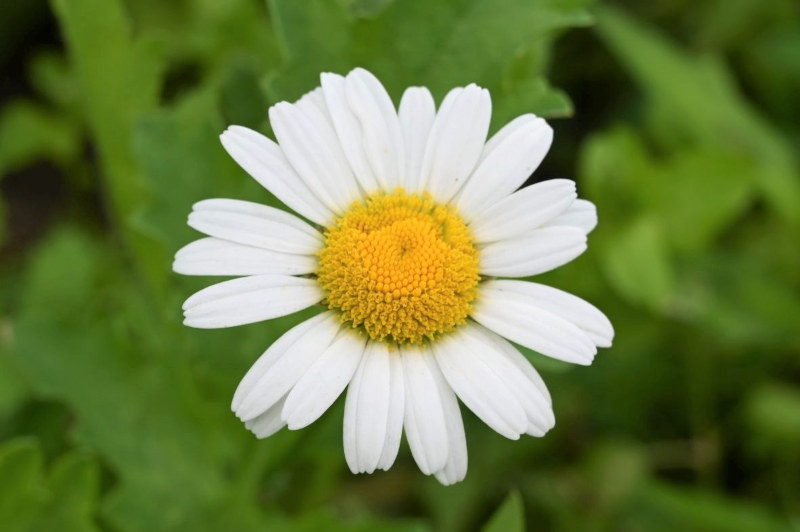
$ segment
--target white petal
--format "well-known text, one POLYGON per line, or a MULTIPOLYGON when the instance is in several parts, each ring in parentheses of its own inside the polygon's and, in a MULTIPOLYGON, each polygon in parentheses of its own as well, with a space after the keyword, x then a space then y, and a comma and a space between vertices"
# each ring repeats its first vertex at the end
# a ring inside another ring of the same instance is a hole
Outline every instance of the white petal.
POLYGON ((530 114, 519 117, 508 124, 490 139, 486 144, 477 167, 458 197, 457 204, 459 210, 468 221, 475 215, 511 193, 521 186, 539 165, 548 151, 552 142, 553 134, 552 128, 542 119, 530 114))
POLYGON ((403 135, 406 159, 405 166, 406 170, 404 178, 400 184, 409 192, 422 192, 423 181, 421 173, 424 154, 431 127, 436 115, 435 102, 429 90, 424 87, 409 87, 404 93, 401 100, 398 113, 403 135))
POLYGON ((345 77, 332 73, 324 73, 320 76, 322 89, 329 112, 343 151, 349 163, 358 182, 367 194, 371 194, 379 189, 378 182, 368 160, 365 152, 361 125, 358 118, 350 107, 345 90, 345 77))
POLYGON ((344 390, 352 378, 364 352, 366 340, 349 328, 343 327, 334 341, 320 357, 301 377, 288 395, 282 414, 290 430, 300 429, 313 423, 328 409, 344 390))
POLYGON ((401 184, 405 171, 405 153, 403 136, 398 116, 390 97, 381 83, 373 74, 361 68, 356 68, 347 75, 345 82, 346 95, 351 109, 359 119, 361 126, 363 147, 373 172, 383 190, 392 191, 401 184))
POLYGON ((497 375, 485 358, 488 350, 484 344, 465 334, 462 327, 434 344, 434 351, 437 362, 448 383, 465 405, 490 427, 507 438, 516 440, 527 430, 528 422, 526 414, 519 401, 500 376, 497 375))
POLYGON ((343 152, 330 120, 320 107, 320 103, 315 93, 306 96, 294 105, 286 102, 279 103, 270 108, 269 113, 270 121, 280 145, 290 163, 305 183, 332 212, 340 214, 355 200, 359 197, 358 185, 343 152))
POLYGON ((278 145, 270 139, 253 130, 239 126, 231 126, 220 137, 222 144, 234 160, 257 181, 285 204, 303 216, 321 225, 327 225, 334 217, 332 211, 322 204, 293 169, 278 145))
POLYGON ((390 393, 391 369, 390 354, 386 345, 379 342, 369 342, 356 372, 349 387, 345 407, 344 434, 344 444, 347 463, 354 473, 372 473, 378 466, 386 438, 390 405, 390 393))
POLYGON ((221 328, 247 324, 271 319, 293 313, 308 307, 322 300, 325 295, 315 280, 283 275, 257 275, 234 279, 213 285, 198 292, 186 300, 183 306, 185 320, 184 325, 199 328, 221 328))
POLYGON ((549 392, 542 378, 525 356, 520 353, 519 350, 503 337, 478 324, 475 324, 475 329, 484 335, 486 339, 490 341, 494 344, 498 351, 519 368, 533 383, 536 387, 543 400, 548 406, 552 406, 552 400, 549 392))
POLYGON ((438 481, 445 485, 451 485, 461 481, 466 475, 468 464, 468 458, 466 440, 462 417, 456 396, 439 369, 438 365, 432 357, 426 357, 433 376, 436 382, 442 403, 448 442, 448 457, 444 468, 434 473, 438 481))
POLYGON ((426 359, 432 356, 428 349, 422 350, 414 345, 401 348, 406 397, 404 427, 411 452, 419 468, 424 474, 429 475, 444 468, 447 463, 449 444, 444 409, 436 380, 426 359))
POLYGON ((314 254, 324 245, 322 235, 315 229, 290 213, 264 205, 245 201, 224 199, 211 199, 196 203, 193 207, 193 212, 189 215, 188 224, 195 229, 208 235, 226 240, 270 250, 289 253, 314 254))
POLYGON ((291 213, 264 204, 242 200, 221 198, 215 198, 198 201, 194 204, 192 210, 198 212, 220 212, 250 215, 267 219, 277 219, 307 234, 318 238, 320 234, 315 228, 291 213))
POLYGON ((362 381, 363 369, 363 365, 360 363, 355 373, 348 386, 345 402, 345 407, 343 423, 343 446, 346 462, 351 472, 355 474, 360 473, 360 469, 358 453, 358 449, 356 441, 356 428, 359 390, 362 381))
POLYGON ((558 216, 548 221, 544 226, 568 226, 580 228, 586 234, 590 233, 596 226, 598 221, 596 206, 588 200, 578 199, 571 204, 569 208, 558 216))
POLYGON ((484 361, 512 392, 527 416, 528 424, 525 432, 535 436, 542 436, 555 425, 555 419, 548 395, 543 395, 539 388, 539 379, 531 379, 529 375, 533 369, 529 363, 523 359, 524 365, 508 351, 509 347, 516 352, 512 345, 504 344, 488 335, 495 336, 482 326, 471 323, 463 327, 465 336, 469 336, 476 342, 483 345, 480 351, 484 361))
POLYGON ((284 253, 240 244, 212 237, 208 237, 192 242, 177 251, 172 271, 186 275, 203 275, 244 276, 266 274, 299 275, 312 273, 316 270, 318 261, 315 256, 284 253))
POLYGON ((266 438, 274 434, 287 425, 281 418, 281 412, 286 396, 284 396, 262 414, 252 419, 245 421, 245 427, 260 439, 266 438))
POLYGON ((473 319, 494 332, 524 346, 551 357, 573 363, 587 365, 591 363, 597 351, 595 345, 585 333, 568 321, 554 314, 525 301, 498 296, 494 291, 483 292, 482 288, 471 313, 473 319))
POLYGON ((389 391, 390 396, 386 435, 382 452, 378 465, 378 469, 388 470, 393 464, 397 456, 401 440, 405 407, 405 393, 402 361, 398 352, 391 352, 390 357, 390 369, 391 373, 389 391))
POLYGON ((485 243, 517 237, 527 234, 561 214, 572 204, 577 196, 574 182, 566 179, 555 179, 533 184, 501 199, 477 215, 470 224, 476 242, 485 243))
POLYGON ((245 375, 238 386, 234 395, 231 406, 232 411, 236 412, 239 408, 244 397, 252 391, 255 384, 279 358, 285 354, 298 340, 324 321, 331 321, 334 313, 328 312, 323 312, 299 324, 288 331, 272 344, 263 355, 258 358, 245 375))
POLYGON ((551 313, 573 324, 583 331, 597 347, 610 347, 614 336, 614 330, 612 324, 604 314, 594 306, 578 297, 558 289, 537 283, 513 280, 492 280, 481 284, 481 297, 490 297, 496 299, 519 302, 524 305, 536 307, 551 313))
POLYGON ((503 143, 513 134, 528 127, 532 123, 542 119, 531 113, 527 113, 519 116, 513 119, 504 126, 487 141, 481 156, 481 161, 490 153, 492 153, 499 145, 503 143))
POLYGON ((463 89, 455 89, 447 95, 432 125, 422 164, 422 173, 426 189, 438 201, 445 203, 464 185, 479 159, 485 142, 491 116, 491 100, 487 90, 472 84, 463 89))
POLYGON ((586 250, 586 236, 580 229, 569 227, 548 227, 535 230, 526 236, 504 240, 486 245, 480 252, 480 270, 483 275, 496 276, 521 277, 534 275, 548 271, 570 262, 586 250))
POLYGON ((318 360, 331 344, 341 326, 333 313, 326 312, 293 328, 272 345, 253 366, 241 383, 234 397, 234 411, 239 418, 245 421, 259 416, 289 392, 306 371, 318 360))

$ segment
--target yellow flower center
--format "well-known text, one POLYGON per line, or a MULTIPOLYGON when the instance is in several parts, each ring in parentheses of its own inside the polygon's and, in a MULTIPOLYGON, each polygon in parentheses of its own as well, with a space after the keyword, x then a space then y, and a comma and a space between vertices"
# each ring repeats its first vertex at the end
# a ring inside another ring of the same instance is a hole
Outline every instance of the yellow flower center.
POLYGON ((436 203, 429 195, 410 195, 398 188, 393 194, 376 193, 362 202, 356 202, 325 231, 325 247, 319 254, 318 282, 327 293, 327 306, 341 313, 342 321, 364 329, 371 339, 399 343, 421 343, 464 323, 469 313, 479 279, 478 252, 473 243, 469 229, 452 207, 436 203))

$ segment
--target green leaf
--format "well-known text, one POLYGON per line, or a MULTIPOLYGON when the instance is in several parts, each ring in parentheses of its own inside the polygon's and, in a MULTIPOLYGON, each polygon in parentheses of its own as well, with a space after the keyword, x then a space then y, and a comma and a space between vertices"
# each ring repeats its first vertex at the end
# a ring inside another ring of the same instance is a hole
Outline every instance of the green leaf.
POLYGON ((644 204, 643 190, 652 180, 653 164, 639 133, 629 126, 615 126, 609 130, 591 135, 581 149, 579 164, 579 174, 590 198, 597 203, 602 222, 600 226, 624 224, 643 210, 644 204))
POLYGON ((52 112, 33 102, 24 100, 18 100, 5 105, 0 113, 0 175, 19 169, 40 159, 46 159, 61 164, 73 162, 79 154, 81 140, 78 128, 72 121, 57 113, 52 112))
POLYGON ((668 228, 667 237, 677 249, 684 251, 696 251, 706 247, 741 216, 750 205, 752 185, 758 177, 749 160, 734 153, 708 150, 683 150, 666 162, 653 162, 650 179, 640 188, 646 199, 644 209, 659 217, 664 227, 668 228))
POLYGON ((771 448, 776 444, 786 450, 793 451, 800 445, 800 389, 785 384, 767 383, 750 393, 747 402, 746 410, 748 422, 755 434, 759 434, 757 439, 765 439, 772 443, 771 448))
MULTIPOLYGON (((113 253, 74 230, 59 232, 41 246, 25 279, 26 299, 14 322, 15 353, 39 395, 65 402, 75 413, 74 440, 97 451, 112 468, 118 481, 104 501, 104 518, 123 530, 209 529, 214 530, 263 530, 277 510, 260 508, 256 495, 265 460, 253 460, 264 444, 255 440, 229 412, 229 397, 249 364, 288 327, 309 316, 308 312, 233 331, 192 331, 180 327, 178 301, 166 311, 149 307, 113 253)), ((284 432, 268 440, 271 460, 284 460, 299 434, 284 432)), ((304 485, 314 485, 314 476, 304 479, 304 485)), ((315 459, 330 461, 324 454, 315 459)), ((345 468, 343 460, 336 467, 345 468)))
POLYGON ((94 522, 97 509, 97 501, 99 493, 100 473, 96 461, 89 455, 79 450, 61 458, 53 467, 48 482, 50 501, 40 514, 31 530, 56 530, 60 532, 93 532, 101 530, 94 522))
POLYGON ((67 45, 70 59, 81 88, 81 101, 100 160, 103 174, 112 205, 111 213, 117 218, 127 244, 139 260, 139 266, 156 287, 166 277, 162 264, 149 259, 153 243, 143 236, 132 231, 129 222, 133 214, 146 201, 147 195, 139 176, 131 145, 133 127, 140 114, 156 106, 164 64, 153 41, 134 38, 131 26, 120 0, 97 2, 93 0, 51 0, 67 45))
POLYGON ((601 260, 609 281, 619 294, 632 303, 643 305, 654 310, 661 309, 667 304, 672 293, 675 280, 663 227, 653 218, 640 218, 621 228, 612 241, 607 242, 605 247, 601 251, 601 260))
POLYGON ((638 492, 639 513, 648 515, 647 519, 639 522, 639 526, 646 524, 655 525, 647 530, 665 531, 674 530, 691 530, 699 532, 774 532, 780 530, 789 530, 788 523, 783 522, 758 505, 750 502, 723 498, 717 495, 699 490, 680 489, 662 482, 651 481, 638 492))
POLYGON ((285 64, 279 73, 270 73, 266 80, 267 91, 272 100, 295 99, 319 85, 319 73, 326 71, 345 71, 349 67, 346 57, 350 42, 349 28, 351 23, 344 8, 334 1, 328 0, 308 0, 302 3, 283 0, 269 0, 272 23, 285 64))
POLYGON ((91 0, 54 0, 54 10, 58 18, 67 43, 70 58, 78 76, 82 91, 82 102, 98 149, 105 173, 111 187, 115 205, 123 215, 130 213, 142 197, 142 190, 136 179, 136 168, 130 148, 130 137, 134 123, 140 113, 154 107, 157 101, 162 66, 156 55, 153 43, 134 39, 121 2, 114 0, 99 3, 91 0))
POLYGON ((483 532, 523 532, 526 530, 525 523, 524 504, 521 496, 519 492, 513 491, 508 496, 501 506, 495 512, 486 525, 482 528, 483 532))
POLYGON ((369 532, 378 530, 382 532, 427 532, 431 529, 420 521, 409 519, 384 519, 376 517, 364 516, 348 519, 344 519, 326 510, 310 510, 292 519, 280 519, 270 522, 270 531, 281 532, 316 532, 322 530, 329 532, 369 532))
POLYGON ((363 18, 370 18, 375 16, 396 0, 339 0, 342 4, 354 17, 363 18))
POLYGON ((2 333, 0 333, 0 419, 4 418, 9 413, 23 400, 26 395, 27 389, 27 384, 14 358, 12 358, 8 344, 10 339, 2 337, 2 333))
MULTIPOLYGON (((188 94, 172 108, 166 108, 144 115, 134 131, 134 148, 136 159, 152 192, 152 199, 149 205, 137 213, 134 222, 138 230, 162 244, 160 250, 151 252, 165 274, 169 274, 172 255, 180 248, 199 235, 185 224, 193 204, 201 200, 216 197, 227 197, 276 204, 275 200, 231 159, 220 143, 219 136, 224 129, 224 122, 219 115, 218 102, 226 99, 224 89, 220 95, 212 86, 203 91, 188 94)), ((238 103, 237 114, 250 112, 257 117, 261 102, 257 100, 250 105, 243 101, 238 103)))
POLYGON ((285 0, 273 0, 270 4, 277 32, 281 39, 286 65, 279 74, 269 79, 268 88, 272 99, 294 99, 317 85, 319 72, 332 71, 343 73, 356 66, 370 68, 385 84, 397 101, 403 88, 411 84, 427 85, 439 99, 453 86, 475 82, 491 90, 495 103, 495 127, 514 115, 529 111, 552 115, 569 115, 570 108, 565 95, 550 88, 544 77, 551 42, 559 32, 572 26, 585 25, 590 20, 584 8, 585 2, 565 3, 549 0, 530 2, 518 0, 451 0, 433 3, 422 0, 409 0, 393 3, 368 20, 352 18, 351 13, 332 0, 316 0, 301 3, 285 0))
MULTIPOLYGON (((8 227, 6 219, 8 218, 6 202, 4 198, 0 197, 0 247, 5 243, 7 236, 8 227)), ((0 349, 2 346, 2 340, 0 340, 0 349)))
POLYGON ((606 7, 598 10, 598 32, 624 66, 639 84, 647 98, 650 124, 657 138, 667 145, 681 145, 688 140, 699 146, 713 147, 722 152, 735 153, 750 160, 762 195, 778 213, 796 229, 800 229, 800 174, 791 145, 764 120, 747 102, 739 92, 731 75, 720 61, 712 58, 698 58, 689 55, 655 31, 614 9, 606 7))
POLYGON ((81 88, 75 75, 63 54, 50 51, 42 51, 32 58, 28 66, 28 73, 30 81, 35 90, 51 104, 61 109, 67 110, 72 114, 78 114, 81 95, 81 88))
POLYGON ((9 532, 24 531, 37 513, 45 503, 47 494, 41 483, 42 469, 42 458, 41 451, 35 440, 24 438, 6 442, 0 449, 0 515, 0 522, 3 526, 3 530, 9 532))
POLYGON ((96 513, 99 483, 99 472, 96 462, 87 454, 77 451, 63 456, 53 466, 48 478, 44 479, 42 450, 37 441, 29 438, 21 438, 4 443, 0 450, 0 499, 0 523, 6 532, 24 531, 94 532, 100 529, 93 522, 96 513))
POLYGON ((616 226, 640 215, 653 216, 665 229, 665 235, 672 249, 682 252, 695 252, 709 245, 741 216, 752 203, 754 184, 757 180, 758 167, 753 165, 752 160, 737 153, 725 151, 716 146, 673 147, 668 154, 657 154, 648 149, 641 137, 629 126, 617 126, 607 131, 593 135, 583 149, 580 162, 580 175, 584 178, 589 194, 598 204, 604 224, 616 226))
POLYGON ((258 77, 255 67, 242 62, 231 64, 225 72, 220 93, 220 99, 222 114, 226 123, 244 126, 256 130, 262 127, 267 117, 267 103, 260 86, 258 77))
POLYGON ((641 446, 626 442, 608 441, 597 441, 589 453, 585 466, 585 472, 586 481, 591 488, 594 496, 599 507, 608 512, 622 508, 630 502, 647 478, 647 457, 641 446))
POLYGON ((230 61, 243 61, 255 63, 262 69, 270 68, 278 62, 278 55, 274 32, 270 31, 266 2, 255 2, 248 0, 228 0, 224 2, 208 2, 204 0, 183 0, 179 2, 164 2, 160 0, 138 0, 134 2, 123 2, 137 35, 144 35, 158 39, 164 58, 169 60, 169 69, 165 83, 165 96, 179 95, 190 87, 205 83, 205 74, 228 68, 230 61))
POLYGON ((80 307, 81 312, 66 311, 93 289, 93 280, 97 276, 99 267, 99 257, 97 249, 86 238, 74 231, 66 231, 51 238, 26 271, 26 297, 19 315, 36 315, 57 316, 71 321, 85 315, 86 307, 80 307), (66 266, 70 269, 69 282, 65 282, 64 270, 66 266))
POLYGON ((165 358, 157 365, 162 349, 148 341, 151 324, 138 296, 114 275, 119 263, 86 238, 74 232, 64 232, 57 235, 43 247, 35 260, 26 284, 29 297, 15 324, 16 352, 40 393, 65 401, 78 413, 77 439, 96 449, 116 468, 121 478, 108 510, 112 519, 135 529, 162 530, 169 524, 185 520, 192 509, 187 500, 202 500, 221 490, 221 481, 215 459, 219 451, 213 436, 206 432, 212 420, 202 423, 194 422, 191 388, 185 388, 182 394, 169 393, 177 386, 187 386, 187 382, 165 358), (134 343, 127 324, 135 324, 134 343), (166 514, 162 511, 165 504, 174 510, 166 514), (102 309, 109 307, 119 309, 111 314, 102 309), (70 282, 65 282, 64 272, 70 272, 70 282), (142 366, 149 358, 151 366, 142 366), (139 493, 150 493, 143 499, 139 493))
POLYGON ((705 255, 679 265, 673 300, 677 317, 696 322, 713 334, 716 342, 730 346, 740 346, 744 345, 782 349, 800 347, 797 335, 797 324, 800 320, 800 301, 794 291, 787 289, 787 281, 776 276, 774 271, 745 254, 724 253, 718 252, 705 255))
MULTIPOLYGON (((792 119, 800 110, 800 106, 795 89, 800 83, 800 63, 797 59, 797 51, 800 46, 800 23, 796 22, 792 25, 787 24, 773 28, 767 33, 754 40, 741 43, 742 51, 749 60, 747 66, 750 73, 749 79, 761 94, 761 102, 772 110, 777 120, 782 119, 789 128, 796 127, 796 122, 792 119)), ((786 16, 780 13, 780 17, 786 16)))

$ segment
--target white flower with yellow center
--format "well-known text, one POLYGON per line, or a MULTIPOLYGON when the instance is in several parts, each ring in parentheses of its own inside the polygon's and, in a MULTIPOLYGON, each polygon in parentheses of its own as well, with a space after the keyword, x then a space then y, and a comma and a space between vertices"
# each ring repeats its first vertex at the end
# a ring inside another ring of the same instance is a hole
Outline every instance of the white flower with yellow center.
POLYGON ((238 386, 231 405, 234 412, 258 438, 268 437, 285 426, 294 431, 317 420, 347 387, 344 420, 345 459, 353 473, 390 468, 397 455, 403 430, 418 468, 447 485, 463 480, 467 469, 467 449, 458 398, 490 427, 511 440, 526 434, 540 437, 555 425, 550 396, 537 372, 509 340, 549 356, 572 363, 590 365, 598 347, 610 346, 614 332, 607 318, 592 305, 560 290, 526 281, 501 279, 537 275, 569 262, 586 250, 586 236, 597 223, 594 205, 577 199, 574 182, 558 178, 518 189, 535 170, 550 147, 553 132, 544 120, 531 114, 517 117, 486 142, 491 112, 489 91, 473 85, 450 90, 437 111, 429 90, 417 86, 406 90, 397 111, 381 83, 365 69, 355 69, 346 76, 322 73, 320 86, 293 104, 282 101, 268 113, 278 143, 248 128, 232 126, 220 136, 231 156, 264 187, 306 220, 272 207, 238 200, 212 199, 195 204, 188 225, 210 236, 189 244, 177 253, 173 269, 181 274, 238 276, 195 293, 184 303, 185 325, 201 328, 231 327, 276 318, 321 303, 327 310, 286 332, 257 360, 238 386))

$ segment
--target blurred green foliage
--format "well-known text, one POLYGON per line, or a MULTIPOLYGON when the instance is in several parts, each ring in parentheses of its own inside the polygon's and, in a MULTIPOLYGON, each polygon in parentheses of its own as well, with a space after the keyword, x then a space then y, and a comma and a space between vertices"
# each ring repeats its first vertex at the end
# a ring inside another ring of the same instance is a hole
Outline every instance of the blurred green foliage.
POLYGON ((0 27, 0 63, 9 82, 0 111, 0 255, 0 529, 4 531, 333 530, 646 530, 750 531, 797 530, 800 526, 800 128, 800 6, 791 0, 633 3, 614 8, 582 0, 232 0, 56 0, 6 3, 0 27), (465 482, 447 489, 418 472, 405 448, 392 471, 359 478, 348 473, 341 451, 341 403, 309 429, 256 441, 227 410, 232 391, 253 360, 301 315, 230 330, 198 331, 181 327, 180 301, 209 280, 180 278, 169 271, 173 252, 196 236, 184 223, 193 202, 210 197, 232 197, 279 204, 230 160, 216 138, 228 123, 268 130, 267 107, 312 89, 321 70, 344 72, 359 64, 376 72, 396 100, 406 85, 427 85, 438 99, 452 86, 474 81, 492 90, 495 128, 524 111, 555 118, 556 143, 538 178, 575 176, 582 194, 597 204, 601 219, 584 257, 541 279, 587 298, 609 314, 617 329, 616 343, 589 368, 574 368, 527 352, 552 390, 558 424, 544 440, 505 441, 465 411, 471 467, 465 482), (33 29, 52 18, 59 38, 37 37, 33 29))

